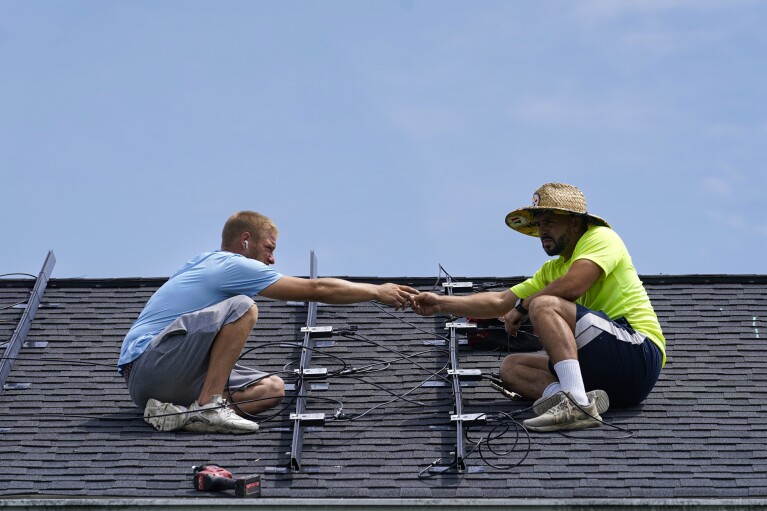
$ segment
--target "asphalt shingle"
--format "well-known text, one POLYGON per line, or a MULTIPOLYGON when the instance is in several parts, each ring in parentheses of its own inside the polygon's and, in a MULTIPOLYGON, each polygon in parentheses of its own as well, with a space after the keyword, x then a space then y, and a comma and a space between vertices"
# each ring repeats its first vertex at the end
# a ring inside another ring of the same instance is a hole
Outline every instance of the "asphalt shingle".
MULTIPOLYGON (((606 412, 607 427, 567 435, 527 433, 509 419, 466 428, 466 472, 458 473, 452 465, 457 438, 450 416, 454 409, 451 388, 446 382, 445 317, 425 318, 368 303, 318 307, 317 325, 356 327, 355 333, 330 337, 313 353, 312 367, 326 367, 332 376, 312 385, 306 411, 326 413, 325 426, 305 428, 301 471, 289 471, 294 401, 290 395, 253 436, 154 432, 131 402, 115 364, 125 332, 163 279, 51 279, 27 338, 27 343, 48 343, 43 347, 22 347, 0 397, 0 461, 15 477, 0 485, 0 497, 38 496, 93 497, 201 497, 191 486, 191 466, 214 462, 240 475, 262 473, 263 496, 281 498, 562 498, 767 498, 767 453, 763 415, 767 408, 767 292, 767 276, 643 276, 668 343, 668 362, 653 393, 639 406, 606 412)), ((294 381, 308 305, 258 299, 260 318, 242 362, 282 375, 289 382, 294 381)), ((483 381, 463 383, 464 413, 513 414, 518 419, 529 417, 528 403, 510 402, 483 381)), ((0 346, 9 339, 23 310, 10 305, 26 300, 32 281, 0 279, 0 346)), ((464 344, 460 351, 460 368, 479 368, 487 375, 497 371, 504 352, 473 350, 464 344)), ((433 288, 434 279, 391 278, 424 290, 433 288)), ((499 282, 498 278, 465 278, 477 284, 499 282)), ((514 277, 499 280, 507 285, 522 280, 514 277)))

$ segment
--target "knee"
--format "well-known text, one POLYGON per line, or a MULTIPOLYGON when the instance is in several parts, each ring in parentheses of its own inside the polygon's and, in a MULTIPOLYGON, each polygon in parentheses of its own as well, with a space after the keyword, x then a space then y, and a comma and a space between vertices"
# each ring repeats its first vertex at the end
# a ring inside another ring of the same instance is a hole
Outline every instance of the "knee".
POLYGON ((502 360, 499 372, 502 380, 505 383, 510 383, 518 371, 517 370, 521 364, 521 357, 518 355, 508 355, 502 360))
POLYGON ((251 325, 251 328, 255 327, 256 322, 257 324, 259 314, 257 305, 254 302, 250 307, 240 319, 246 322, 251 325))
POLYGON ((278 403, 281 402, 284 397, 285 393, 285 384, 283 380, 279 377, 275 375, 271 375, 263 380, 265 395, 277 401, 278 403))
POLYGON ((528 309, 531 322, 541 315, 556 309, 559 304, 559 298, 549 295, 540 295, 533 298, 528 305, 528 309))

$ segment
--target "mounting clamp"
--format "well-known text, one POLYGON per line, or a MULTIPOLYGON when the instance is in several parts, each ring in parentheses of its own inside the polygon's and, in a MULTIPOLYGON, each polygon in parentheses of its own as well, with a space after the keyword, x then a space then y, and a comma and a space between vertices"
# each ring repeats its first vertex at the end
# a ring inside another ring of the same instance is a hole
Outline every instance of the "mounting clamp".
POLYGON ((318 379, 326 378, 328 373, 327 368, 306 368, 302 370, 300 369, 295 369, 293 372, 305 378, 320 378, 318 379))
POLYGON ((290 413, 290 420, 296 420, 300 421, 302 426, 321 426, 325 424, 325 413, 290 413))
POLYGON ((446 290, 451 289, 454 291, 464 291, 469 290, 469 291, 473 289, 473 282, 446 282, 441 285, 446 290))
POLYGON ((328 337, 333 335, 333 326, 311 326, 309 327, 302 327, 300 331, 303 333, 309 333, 313 337, 328 337))
POLYGON ((478 424, 484 424, 487 418, 485 413, 475 413, 473 414, 455 414, 451 415, 450 420, 456 422, 472 422, 478 424))
POLYGON ((448 376, 456 376, 462 380, 482 380, 482 371, 479 369, 448 369, 448 376))
POLYGON ((461 329, 477 329, 477 323, 461 322, 446 322, 445 325, 445 329, 455 328, 456 330, 461 329))

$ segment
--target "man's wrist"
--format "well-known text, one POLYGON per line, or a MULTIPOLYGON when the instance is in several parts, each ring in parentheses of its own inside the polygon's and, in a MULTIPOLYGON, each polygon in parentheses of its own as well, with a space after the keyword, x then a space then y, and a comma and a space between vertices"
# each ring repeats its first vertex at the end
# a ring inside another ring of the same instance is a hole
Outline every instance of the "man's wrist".
POLYGON ((516 303, 514 308, 523 315, 528 315, 529 311, 523 306, 524 298, 519 298, 516 303))

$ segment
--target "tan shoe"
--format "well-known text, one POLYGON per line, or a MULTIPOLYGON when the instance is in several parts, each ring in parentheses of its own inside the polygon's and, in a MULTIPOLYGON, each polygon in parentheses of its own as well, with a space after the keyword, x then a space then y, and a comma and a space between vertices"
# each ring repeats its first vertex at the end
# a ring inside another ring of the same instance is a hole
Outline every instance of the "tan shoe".
POLYGON ((592 399, 588 405, 579 405, 572 397, 569 393, 564 393, 564 398, 556 405, 537 417, 526 420, 523 423, 526 428, 532 431, 541 432, 550 432, 555 431, 574 430, 601 426, 601 418, 597 410, 597 406, 596 401, 592 399))
MULTIPOLYGON (((540 398, 533 403, 533 410, 536 416, 541 415, 554 406, 560 403, 561 400, 566 398, 564 392, 558 392, 546 398, 540 398)), ((609 398, 606 392, 602 390, 593 390, 586 394, 589 401, 596 401, 597 406, 597 410, 600 415, 606 412, 609 408, 610 403, 609 398)))

